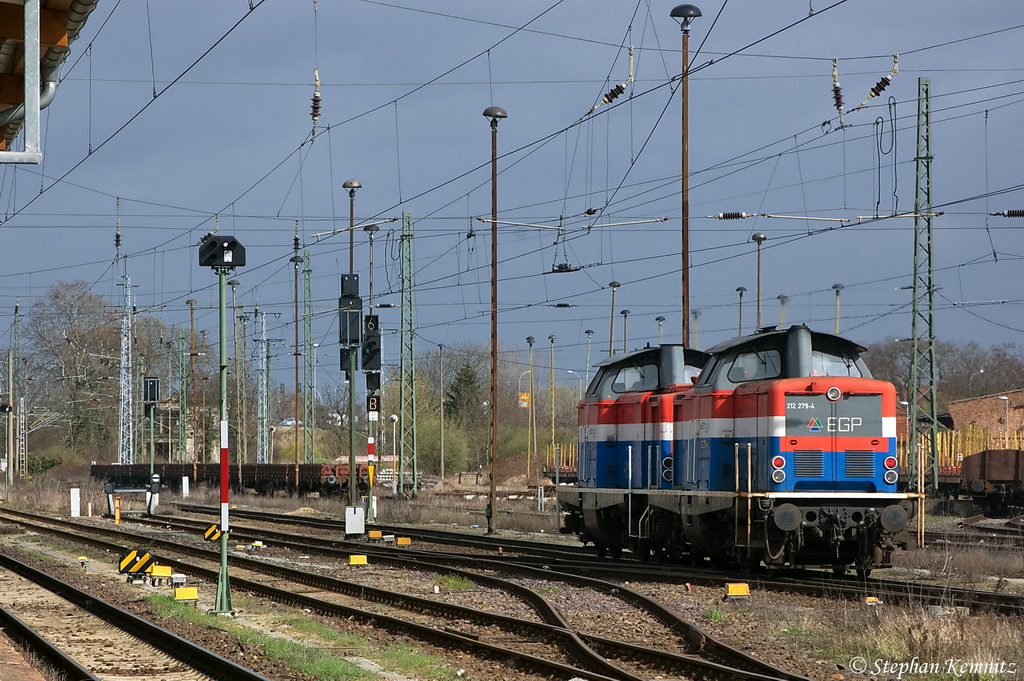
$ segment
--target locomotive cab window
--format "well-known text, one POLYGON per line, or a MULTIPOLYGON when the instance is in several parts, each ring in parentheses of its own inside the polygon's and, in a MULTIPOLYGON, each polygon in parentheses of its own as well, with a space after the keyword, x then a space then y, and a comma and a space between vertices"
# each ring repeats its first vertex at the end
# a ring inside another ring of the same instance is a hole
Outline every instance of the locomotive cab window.
POLYGON ((740 383, 757 380, 765 380, 775 378, 781 375, 781 359, 780 354, 777 350, 771 349, 757 352, 748 352, 739 354, 732 363, 727 375, 728 380, 733 383, 740 383))
POLYGON ((618 393, 655 390, 658 386, 658 367, 654 363, 637 366, 624 366, 618 371, 611 386, 612 392, 618 393))
POLYGON ((657 364, 650 363, 646 364, 618 366, 602 368, 588 388, 586 397, 604 400, 614 399, 620 394, 639 391, 651 391, 657 389, 659 385, 659 372, 657 364))
POLYGON ((862 374, 860 363, 856 359, 843 355, 834 354, 829 352, 823 352, 815 350, 812 354, 812 376, 832 376, 867 377, 862 374))

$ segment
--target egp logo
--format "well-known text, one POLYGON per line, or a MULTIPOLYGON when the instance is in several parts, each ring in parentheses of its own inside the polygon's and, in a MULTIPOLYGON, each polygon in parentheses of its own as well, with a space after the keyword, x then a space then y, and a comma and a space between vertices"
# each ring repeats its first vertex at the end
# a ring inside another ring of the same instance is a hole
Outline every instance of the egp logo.
POLYGON ((827 417, 822 423, 822 419, 816 418, 812 418, 807 425, 809 432, 821 432, 822 430, 832 433, 849 433, 864 424, 862 417, 827 417))

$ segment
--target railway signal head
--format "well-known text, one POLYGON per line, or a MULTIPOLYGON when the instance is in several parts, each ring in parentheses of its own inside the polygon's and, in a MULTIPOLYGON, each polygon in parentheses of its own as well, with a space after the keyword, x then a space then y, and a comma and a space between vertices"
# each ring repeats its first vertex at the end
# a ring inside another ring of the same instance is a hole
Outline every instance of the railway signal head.
POLYGON ((200 244, 199 257, 199 266, 231 269, 245 266, 246 262, 245 248, 235 237, 226 235, 214 235, 207 238, 200 244))

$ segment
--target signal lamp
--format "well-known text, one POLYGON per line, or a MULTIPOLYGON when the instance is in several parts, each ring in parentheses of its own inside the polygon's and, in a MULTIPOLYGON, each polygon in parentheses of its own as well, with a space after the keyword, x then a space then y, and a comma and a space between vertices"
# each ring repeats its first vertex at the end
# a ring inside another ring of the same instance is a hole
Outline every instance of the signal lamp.
POLYGON ((891 485, 896 483, 898 478, 898 473, 894 470, 887 470, 883 476, 884 483, 891 485))
POLYGON ((781 456, 777 456, 772 459, 772 466, 775 468, 780 469, 785 466, 785 459, 781 456))
POLYGON ((884 467, 888 469, 896 469, 898 462, 896 457, 890 456, 884 460, 884 467))
POLYGON ((771 478, 773 482, 777 484, 781 484, 786 479, 786 475, 784 471, 780 469, 777 469, 772 472, 771 478))

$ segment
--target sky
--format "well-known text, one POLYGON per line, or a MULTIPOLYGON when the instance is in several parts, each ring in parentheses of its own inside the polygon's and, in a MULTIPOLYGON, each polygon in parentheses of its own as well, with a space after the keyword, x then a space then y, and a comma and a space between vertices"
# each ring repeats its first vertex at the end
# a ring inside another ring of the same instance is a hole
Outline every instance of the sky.
MULTIPOLYGON (((413 220, 416 350, 489 342, 491 226, 476 219, 491 215, 491 131, 482 110, 497 105, 509 113, 498 125, 498 220, 563 229, 499 226, 499 335, 503 361, 525 362, 526 336, 538 338, 536 360, 546 365, 553 334, 558 382, 572 386, 587 365, 587 330, 592 330, 591 365, 607 355, 612 317, 616 344, 631 349, 659 342, 680 342, 681 32, 669 13, 676 2, 550 0, 522 2, 311 0, 128 2, 102 0, 71 51, 55 101, 43 114, 43 165, 0 168, 5 265, 0 272, 0 330, 10 329, 16 299, 23 314, 58 281, 86 280, 95 292, 120 305, 122 276, 129 275, 138 308, 172 326, 189 325, 188 299, 197 299, 196 326, 217 335, 217 277, 198 265, 198 241, 210 231, 236 236, 247 249, 247 265, 235 271, 238 304, 267 313, 270 338, 293 339, 293 236, 310 255, 319 386, 340 384, 336 303, 349 258, 347 234, 314 237, 349 226, 348 179, 362 183, 353 203, 356 223, 388 220, 374 238, 374 302, 399 304, 399 218, 407 211, 413 220), (631 45, 635 78, 614 102, 591 110, 612 87, 628 81, 631 45), (320 75, 321 114, 314 136, 310 113, 315 71, 320 75), (122 232, 121 259, 113 246, 116 224, 122 232)), ((691 344, 705 349, 738 333, 739 287, 744 287, 743 331, 754 330, 757 281, 754 233, 762 232, 762 325, 779 324, 785 295, 784 322, 830 332, 835 325, 835 284, 840 284, 840 333, 864 344, 910 335, 915 223, 915 201, 919 78, 930 78, 933 218, 937 337, 945 342, 1022 343, 1022 220, 988 214, 1023 207, 1024 6, 1017 0, 972 3, 866 0, 701 3, 689 37, 690 290, 691 344), (722 221, 705 217, 727 211, 805 217, 722 221), (833 102, 833 57, 844 102, 842 124, 833 102), (895 69, 884 91, 859 108, 872 87, 895 69)), ((399 308, 381 309, 385 364, 398 362, 399 308)), ((353 257, 367 295, 369 251, 367 233, 357 230, 353 257)), ((292 359, 284 346, 274 362, 274 383, 294 384, 292 359)))

